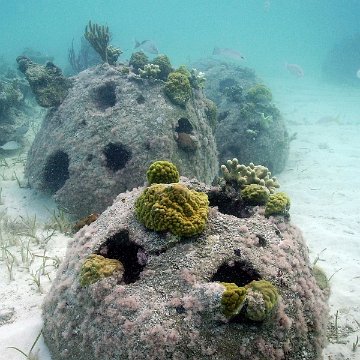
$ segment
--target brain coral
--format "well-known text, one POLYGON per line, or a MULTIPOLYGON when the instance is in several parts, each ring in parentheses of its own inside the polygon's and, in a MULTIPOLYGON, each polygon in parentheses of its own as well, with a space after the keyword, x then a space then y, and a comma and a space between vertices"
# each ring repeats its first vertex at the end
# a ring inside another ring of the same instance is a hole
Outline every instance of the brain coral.
POLYGON ((162 184, 154 184, 147 188, 143 192, 136 202, 136 213, 140 221, 148 228, 157 231, 164 231, 168 230, 175 235, 190 236, 197 234, 203 231, 207 220, 208 212, 208 200, 206 194, 190 190, 185 186, 181 184, 172 184, 168 185, 162 184))

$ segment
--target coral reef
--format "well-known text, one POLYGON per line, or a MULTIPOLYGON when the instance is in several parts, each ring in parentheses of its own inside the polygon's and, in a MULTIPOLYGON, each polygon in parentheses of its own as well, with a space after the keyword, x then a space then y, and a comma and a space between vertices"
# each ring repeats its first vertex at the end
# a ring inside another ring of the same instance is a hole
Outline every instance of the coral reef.
MULTIPOLYGON (((132 54, 129 61, 129 66, 131 66, 134 72, 134 73, 139 74, 139 70, 144 68, 149 62, 149 60, 147 56, 144 52, 140 51, 138 52, 132 53, 132 54)), ((155 64, 157 63, 152 62, 155 64)))
POLYGON ((24 56, 20 56, 16 59, 20 71, 25 75, 35 96, 37 103, 41 106, 46 108, 59 106, 65 99, 72 85, 71 81, 62 75, 62 70, 52 63, 48 62, 44 65, 40 65, 33 62, 28 58, 24 56))
POLYGON ((150 79, 157 79, 161 71, 159 66, 151 63, 150 64, 146 64, 143 69, 139 68, 139 73, 140 77, 150 79))
POLYGON ((221 302, 222 307, 222 311, 226 317, 230 318, 238 315, 244 305, 245 300, 246 296, 246 288, 242 287, 238 287, 235 283, 220 283, 226 288, 222 295, 221 302))
POLYGON ((200 233, 204 230, 208 215, 208 199, 206 194, 192 190, 181 184, 174 183, 169 185, 161 184, 154 184, 145 189, 136 201, 135 206, 137 217, 141 223, 142 223, 149 229, 157 231, 169 231, 175 235, 186 236, 192 236, 200 233))
POLYGON ((257 78, 253 70, 238 65, 215 60, 203 59, 190 65, 204 73, 206 78, 204 89, 206 96, 217 105, 217 126, 212 126, 215 130, 215 136, 219 153, 219 163, 224 163, 227 159, 238 158, 241 163, 246 164, 250 163, 262 164, 275 174, 283 170, 288 156, 290 140, 284 121, 277 107, 273 104, 271 91, 257 78))
POLYGON ((111 65, 115 64, 118 58, 122 53, 120 49, 113 46, 109 44, 110 38, 110 34, 108 26, 101 25, 97 24, 92 24, 90 20, 85 29, 84 37, 90 43, 93 48, 100 56, 103 61, 111 65))
POLYGON ((91 254, 84 262, 81 268, 79 281, 81 286, 87 286, 100 280, 104 278, 112 275, 116 272, 119 273, 123 273, 124 269, 122 263, 115 259, 108 259, 100 255, 91 254))
POLYGON ((320 289, 316 282, 310 265, 306 246, 299 230, 283 216, 265 218, 263 206, 257 207, 250 216, 243 218, 222 213, 222 207, 214 203, 213 187, 182 177, 181 183, 137 188, 119 195, 114 202, 96 221, 81 229, 70 243, 67 253, 43 305, 43 336, 54 360, 91 360, 128 359, 147 360, 194 359, 235 360, 256 359, 279 360, 320 360, 326 336, 327 316, 327 292, 320 289), (207 195, 210 201, 209 217, 203 230, 191 239, 165 231, 150 231, 139 222, 136 213, 136 205, 145 192, 156 187, 162 192, 166 189, 171 192, 174 185, 182 190, 187 188, 207 195), (84 264, 93 254, 120 261, 124 269, 85 286, 80 283, 84 264))
POLYGON ((256 84, 248 89, 245 96, 246 100, 247 100, 254 103, 255 104, 262 104, 266 105, 272 101, 272 95, 270 89, 268 89, 265 85, 261 84, 256 84))
POLYGON ((244 201, 246 204, 253 205, 265 205, 269 199, 269 191, 265 186, 258 184, 249 184, 251 185, 246 185, 241 191, 241 197, 244 201))
POLYGON ((178 70, 169 74, 164 88, 165 93, 168 97, 174 104, 179 105, 184 107, 187 102, 192 96, 192 91, 190 83, 189 78, 183 71, 178 70))
POLYGON ((217 153, 214 136, 206 114, 208 102, 201 92, 195 92, 192 101, 187 103, 185 108, 172 104, 164 94, 164 82, 160 80, 155 81, 141 78, 138 74, 133 73, 131 67, 122 65, 112 66, 105 63, 83 71, 72 78, 74 84, 61 106, 48 113, 30 149, 25 172, 32 187, 53 195, 60 206, 66 209, 76 218, 81 218, 91 213, 100 213, 110 205, 117 194, 144 184, 146 180, 146 172, 150 164, 159 159, 165 159, 175 164, 182 172, 183 176, 194 176, 210 185, 218 171, 217 153))
POLYGON ((174 183, 179 182, 179 173, 177 167, 172 163, 168 161, 154 161, 149 167, 146 173, 149 186, 154 183, 174 183))
POLYGON ((243 189, 247 185, 254 184, 258 184, 265 187, 272 193, 279 187, 276 177, 272 177, 270 172, 267 167, 260 165, 255 165, 251 163, 247 166, 239 163, 238 159, 235 158, 227 161, 225 165, 221 165, 221 171, 222 171, 224 180, 232 185, 235 189, 243 189))
POLYGON ((37 111, 34 99, 29 96, 30 89, 25 79, 19 78, 16 74, 9 70, 4 76, 0 76, 0 146, 1 146, 10 141, 15 141, 21 143, 22 139, 29 129, 29 118, 37 111), (30 103, 34 106, 29 106, 30 103))
POLYGON ((278 303, 278 293, 276 289, 269 281, 264 280, 254 281, 245 286, 246 290, 246 308, 245 313, 247 318, 254 321, 263 321, 273 313, 274 309, 278 303))
POLYGON ((288 215, 289 210, 290 206, 290 200, 288 196, 283 192, 277 192, 279 193, 271 194, 265 208, 265 216, 276 215, 288 215))
POLYGON ((160 79, 164 81, 166 81, 168 77, 168 76, 173 70, 170 60, 166 55, 161 54, 157 56, 152 60, 152 64, 160 66, 159 67, 160 71, 158 77, 160 79))

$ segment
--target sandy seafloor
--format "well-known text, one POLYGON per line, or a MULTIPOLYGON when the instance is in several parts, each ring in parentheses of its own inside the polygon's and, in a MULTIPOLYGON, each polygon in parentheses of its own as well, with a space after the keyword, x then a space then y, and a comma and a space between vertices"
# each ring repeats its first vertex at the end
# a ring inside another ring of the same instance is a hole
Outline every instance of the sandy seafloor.
MULTIPOLYGON (((360 359, 360 348, 355 345, 360 332, 360 149, 360 79, 358 89, 331 86, 306 78, 298 79, 290 77, 280 80, 264 79, 273 91, 274 101, 284 115, 290 135, 296 133, 296 139, 292 141, 289 159, 285 171, 278 176, 282 191, 289 193, 291 200, 291 220, 302 229, 310 251, 311 261, 319 258, 317 263, 325 270, 331 285, 331 295, 329 300, 331 315, 328 335, 329 342, 324 352, 324 359, 360 359), (329 119, 324 123, 318 122, 323 116, 329 119)), ((51 213, 55 206, 51 200, 32 190, 19 187, 14 175, 14 170, 22 182, 23 163, 15 156, 6 160, 9 167, 0 166, 0 188, 2 188, 0 214, 19 221, 29 221, 36 213, 37 235, 32 238, 21 236, 9 250, 18 260, 13 265, 12 271, 14 280, 9 281, 9 271, 4 261, 0 260, 0 360, 24 359, 25 355, 6 347, 14 346, 28 353, 41 328, 41 303, 55 275, 54 257, 63 258, 68 238, 57 231, 48 239, 51 230, 44 230, 44 224, 54 219, 51 213), (34 262, 28 266, 21 258, 20 249, 26 250, 29 258, 34 257, 34 262), (46 275, 40 275, 41 294, 33 279, 43 268, 46 275), (33 256, 45 254, 47 258, 43 267, 44 257, 33 256)), ((46 360, 50 358, 41 337, 34 350, 37 359, 46 360)), ((3 255, 0 249, 0 259, 3 255)))

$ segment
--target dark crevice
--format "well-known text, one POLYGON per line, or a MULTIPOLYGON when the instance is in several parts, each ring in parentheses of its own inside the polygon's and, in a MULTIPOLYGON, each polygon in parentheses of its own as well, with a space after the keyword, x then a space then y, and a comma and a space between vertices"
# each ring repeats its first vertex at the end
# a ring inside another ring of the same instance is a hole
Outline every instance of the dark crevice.
POLYGON ((189 120, 186 118, 180 118, 178 121, 178 125, 175 130, 176 132, 181 133, 191 134, 193 130, 193 127, 189 120))
POLYGON ((57 151, 57 152, 51 155, 47 160, 44 169, 43 179, 44 187, 52 194, 56 193, 60 188, 62 188, 66 181, 69 177, 69 157, 65 152, 61 151, 57 151))
POLYGON ((140 278, 140 274, 146 265, 147 264, 148 256, 142 247, 130 240, 128 231, 124 229, 119 232, 108 239, 102 244, 96 253, 110 259, 114 259, 118 260, 123 264, 124 270, 122 281, 126 284, 134 283, 140 278))
POLYGON ((129 149, 124 145, 120 143, 110 143, 105 147, 104 152, 106 159, 106 165, 109 169, 113 171, 117 171, 125 167, 126 163, 131 159, 132 153, 131 155, 131 150, 129 149))
POLYGON ((221 265, 211 279, 212 282, 220 282, 235 283, 237 286, 242 287, 254 280, 260 280, 261 278, 259 273, 252 265, 252 264, 244 260, 239 260, 231 264, 225 263, 221 265))
POLYGON ((225 189, 213 188, 207 193, 210 206, 213 207, 217 207, 219 212, 224 214, 231 215, 235 216, 239 218, 247 218, 253 215, 254 209, 250 206, 246 206, 240 196, 239 191, 236 191, 232 186, 227 186, 225 189))
POLYGON ((95 89, 94 90, 93 97, 97 107, 101 110, 103 110, 103 111, 108 108, 111 107, 115 106, 116 102, 116 95, 115 91, 116 87, 115 83, 112 82, 108 82, 104 84, 95 89))

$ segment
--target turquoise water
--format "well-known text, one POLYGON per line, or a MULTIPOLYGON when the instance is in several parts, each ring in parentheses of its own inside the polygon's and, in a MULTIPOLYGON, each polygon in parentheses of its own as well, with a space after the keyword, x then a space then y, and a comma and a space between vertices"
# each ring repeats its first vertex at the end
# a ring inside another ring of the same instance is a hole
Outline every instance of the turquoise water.
POLYGON ((108 24, 113 35, 112 44, 125 50, 122 59, 128 59, 134 46, 134 39, 150 39, 155 42, 161 53, 167 54, 175 64, 187 63, 211 54, 214 46, 235 49, 246 56, 245 65, 255 68, 259 75, 281 75, 284 71, 284 62, 298 63, 305 69, 305 73, 314 76, 318 75, 325 55, 336 42, 359 31, 360 1, 356 0, 232 0, 152 0, 109 0, 105 1, 95 0, 80 1, 68 0, 0 0, 1 17, 0 26, 0 55, 11 63, 27 46, 55 58, 55 63, 63 67, 67 65, 67 53, 73 38, 77 47, 88 20, 103 24, 108 24))

